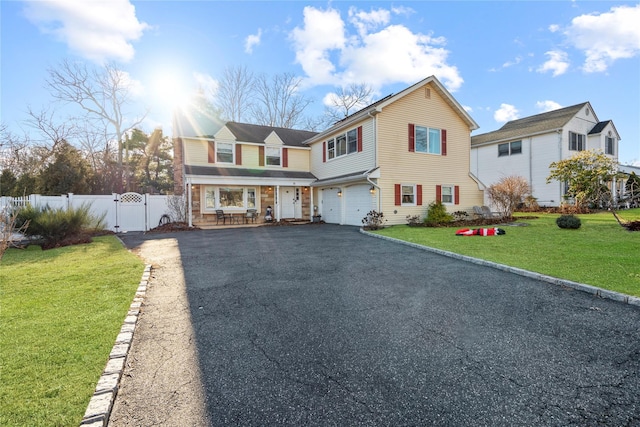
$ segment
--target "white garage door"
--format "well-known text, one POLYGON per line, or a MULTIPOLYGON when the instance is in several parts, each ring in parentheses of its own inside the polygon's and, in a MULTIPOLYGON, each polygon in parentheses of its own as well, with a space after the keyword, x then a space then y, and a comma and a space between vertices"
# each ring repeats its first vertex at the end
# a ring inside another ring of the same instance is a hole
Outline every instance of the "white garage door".
POLYGON ((331 188, 322 190, 322 220, 327 223, 331 223, 338 224, 341 222, 341 199, 338 195, 338 188, 331 188))
POLYGON ((343 202, 345 205, 345 224, 359 226, 363 226, 362 220, 372 208, 373 204, 373 196, 370 192, 371 185, 357 185, 344 188, 343 202))

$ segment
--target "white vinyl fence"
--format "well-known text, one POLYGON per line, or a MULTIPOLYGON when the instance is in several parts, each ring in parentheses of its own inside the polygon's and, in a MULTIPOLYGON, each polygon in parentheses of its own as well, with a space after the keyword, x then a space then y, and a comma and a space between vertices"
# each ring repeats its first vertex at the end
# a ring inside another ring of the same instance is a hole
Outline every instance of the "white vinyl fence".
POLYGON ((105 215, 104 221, 107 229, 116 232, 141 231, 147 231, 158 226, 163 215, 170 215, 168 204, 168 196, 133 193, 102 195, 77 195, 70 193, 62 196, 44 196, 35 194, 24 197, 0 197, 0 211, 12 206, 19 207, 30 205, 36 207, 48 205, 52 208, 78 208, 84 204, 89 204, 91 213, 99 217, 105 215))

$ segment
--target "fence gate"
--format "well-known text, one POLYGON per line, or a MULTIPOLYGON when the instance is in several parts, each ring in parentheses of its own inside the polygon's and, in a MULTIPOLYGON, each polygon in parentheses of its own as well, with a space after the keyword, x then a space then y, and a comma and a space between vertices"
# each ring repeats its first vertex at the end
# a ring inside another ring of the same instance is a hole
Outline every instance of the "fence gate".
POLYGON ((147 230, 146 217, 147 219, 146 210, 146 196, 142 194, 131 192, 122 194, 116 196, 115 202, 116 204, 116 231, 121 232, 147 230))

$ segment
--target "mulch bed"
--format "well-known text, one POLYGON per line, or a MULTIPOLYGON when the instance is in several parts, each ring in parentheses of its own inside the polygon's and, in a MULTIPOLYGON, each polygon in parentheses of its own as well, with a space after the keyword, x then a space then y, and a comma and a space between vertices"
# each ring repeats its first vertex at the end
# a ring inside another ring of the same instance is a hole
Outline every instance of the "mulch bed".
POLYGON ((173 222, 160 225, 159 226, 149 230, 148 233, 161 233, 172 232, 185 231, 200 230, 200 228, 195 226, 189 227, 188 223, 184 222, 173 222))
POLYGON ((633 221, 621 224, 628 230, 631 231, 640 231, 640 221, 636 220, 637 221, 633 221))

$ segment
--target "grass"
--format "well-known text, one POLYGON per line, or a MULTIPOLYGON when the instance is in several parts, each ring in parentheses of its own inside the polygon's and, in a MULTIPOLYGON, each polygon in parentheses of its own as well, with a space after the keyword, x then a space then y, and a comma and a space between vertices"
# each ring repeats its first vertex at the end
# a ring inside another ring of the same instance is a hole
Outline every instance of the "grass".
POLYGON ((37 246, 31 246, 24 250, 10 249, 6 252, 0 265, 0 415, 0 426, 64 426, 79 425, 135 293, 144 267, 139 259, 124 249, 114 235, 94 238, 93 243, 43 251, 37 246))
MULTIPOLYGON (((506 231, 506 235, 491 237, 467 236, 455 236, 456 228, 439 228, 411 227, 404 225, 393 226, 374 232, 380 234, 402 240, 524 269, 555 277, 588 284, 634 296, 640 296, 640 232, 630 232, 620 226, 611 213, 604 212, 578 216, 582 222, 581 228, 576 230, 560 229, 555 223, 558 214, 533 214, 539 219, 523 219, 516 222, 529 224, 521 227, 501 226, 506 231)), ((620 212, 620 216, 627 221, 640 220, 640 208, 620 212)), ((531 214, 515 214, 516 217, 531 214)))

